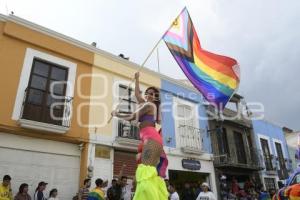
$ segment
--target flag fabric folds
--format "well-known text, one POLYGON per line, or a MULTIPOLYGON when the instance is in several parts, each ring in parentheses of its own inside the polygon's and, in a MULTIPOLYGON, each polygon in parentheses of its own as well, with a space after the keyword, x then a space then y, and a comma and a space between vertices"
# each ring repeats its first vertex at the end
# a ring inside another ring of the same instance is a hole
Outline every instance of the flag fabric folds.
POLYGON ((201 92, 205 99, 215 106, 220 110, 224 110, 225 106, 238 87, 240 79, 239 76, 239 65, 235 59, 209 52, 205 50, 201 47, 200 42, 187 9, 185 7, 180 14, 175 20, 170 28, 166 32, 163 37, 163 39, 168 47, 173 56, 184 73, 194 86, 201 92))

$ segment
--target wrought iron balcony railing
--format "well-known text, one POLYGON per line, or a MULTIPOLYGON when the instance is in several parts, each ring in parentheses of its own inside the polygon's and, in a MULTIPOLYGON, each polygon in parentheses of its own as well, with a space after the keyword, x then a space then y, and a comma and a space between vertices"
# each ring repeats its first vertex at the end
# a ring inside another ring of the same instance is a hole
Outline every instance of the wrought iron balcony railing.
POLYGON ((214 154, 214 165, 217 167, 238 167, 256 170, 260 170, 264 168, 263 159, 262 155, 260 150, 255 148, 247 148, 249 149, 245 149, 246 154, 246 158, 242 160, 238 158, 238 155, 236 151, 228 153, 220 154, 214 154))
POLYGON ((138 140, 140 139, 139 134, 139 130, 138 126, 127 121, 120 119, 118 121, 118 137, 125 138, 129 139, 138 140))
POLYGON ((182 150, 187 153, 197 153, 199 154, 203 152, 202 143, 202 135, 204 134, 204 130, 191 126, 185 125, 181 125, 178 127, 179 133, 179 142, 177 143, 182 150))
POLYGON ((23 119, 47 124, 60 126, 62 127, 69 128, 72 114, 72 105, 73 97, 63 96, 50 96, 52 95, 43 91, 38 91, 38 94, 33 91, 26 89, 24 95, 24 97, 20 114, 20 119, 23 119))

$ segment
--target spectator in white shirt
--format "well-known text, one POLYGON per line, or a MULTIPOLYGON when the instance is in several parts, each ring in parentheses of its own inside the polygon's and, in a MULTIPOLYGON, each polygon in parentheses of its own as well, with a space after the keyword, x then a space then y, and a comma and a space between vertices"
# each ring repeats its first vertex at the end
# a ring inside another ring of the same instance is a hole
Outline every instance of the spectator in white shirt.
POLYGON ((202 183, 201 188, 202 186, 202 192, 200 192, 196 200, 216 200, 216 198, 214 194, 210 191, 209 192, 209 187, 208 183, 204 183, 206 182, 202 183))
POLYGON ((58 193, 57 189, 52 189, 49 194, 49 196, 48 200, 59 200, 57 197, 58 193))
POLYGON ((175 185, 173 184, 169 184, 169 189, 168 187, 170 194, 169 199, 172 200, 180 200, 178 193, 176 191, 175 185))

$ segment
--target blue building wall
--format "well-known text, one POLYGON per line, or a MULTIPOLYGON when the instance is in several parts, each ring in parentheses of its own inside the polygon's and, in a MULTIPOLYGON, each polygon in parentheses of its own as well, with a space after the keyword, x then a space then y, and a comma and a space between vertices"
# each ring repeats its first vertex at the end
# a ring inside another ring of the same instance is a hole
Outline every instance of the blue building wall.
POLYGON ((282 148, 285 158, 288 158, 289 160, 289 154, 287 146, 287 144, 284 133, 282 129, 282 127, 278 126, 266 121, 262 120, 254 120, 252 121, 253 125, 253 129, 255 134, 256 139, 256 143, 258 147, 260 146, 260 142, 258 136, 258 134, 262 135, 267 136, 270 138, 271 146, 269 147, 273 153, 277 151, 276 150, 273 144, 274 139, 280 140, 282 143, 282 148))
POLYGON ((203 119, 206 115, 205 109, 201 102, 203 102, 201 94, 185 88, 166 80, 161 80, 161 100, 163 112, 162 113, 162 129, 164 141, 165 146, 176 148, 175 124, 174 117, 172 108, 173 104, 173 96, 179 97, 183 99, 197 104, 198 110, 198 115, 201 116, 199 120, 199 128, 205 130, 203 137, 202 135, 203 141, 203 150, 209 153, 212 153, 210 136, 207 132, 208 123, 207 119, 203 119), (166 142, 168 138, 172 138, 169 143, 166 142))

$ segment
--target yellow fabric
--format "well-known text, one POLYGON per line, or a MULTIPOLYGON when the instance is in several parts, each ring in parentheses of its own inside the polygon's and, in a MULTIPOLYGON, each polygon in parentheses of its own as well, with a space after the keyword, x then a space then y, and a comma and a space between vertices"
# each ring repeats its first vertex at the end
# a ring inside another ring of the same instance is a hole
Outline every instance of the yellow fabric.
POLYGON ((2 185, 4 184, 0 184, 0 200, 12 200, 13 198, 12 199, 12 194, 10 190, 9 192, 9 187, 6 187, 2 185))
POLYGON ((133 200, 167 200, 169 195, 164 181, 157 173, 157 169, 155 167, 142 164, 140 164, 137 169, 136 172, 136 177, 137 185, 135 193, 133 200))
POLYGON ((196 53, 194 51, 194 60, 197 67, 204 72, 209 76, 210 76, 214 79, 223 84, 228 86, 229 87, 234 90, 235 89, 237 88, 237 84, 238 84, 237 80, 227 75, 217 71, 202 62, 200 58, 198 58, 196 53))

